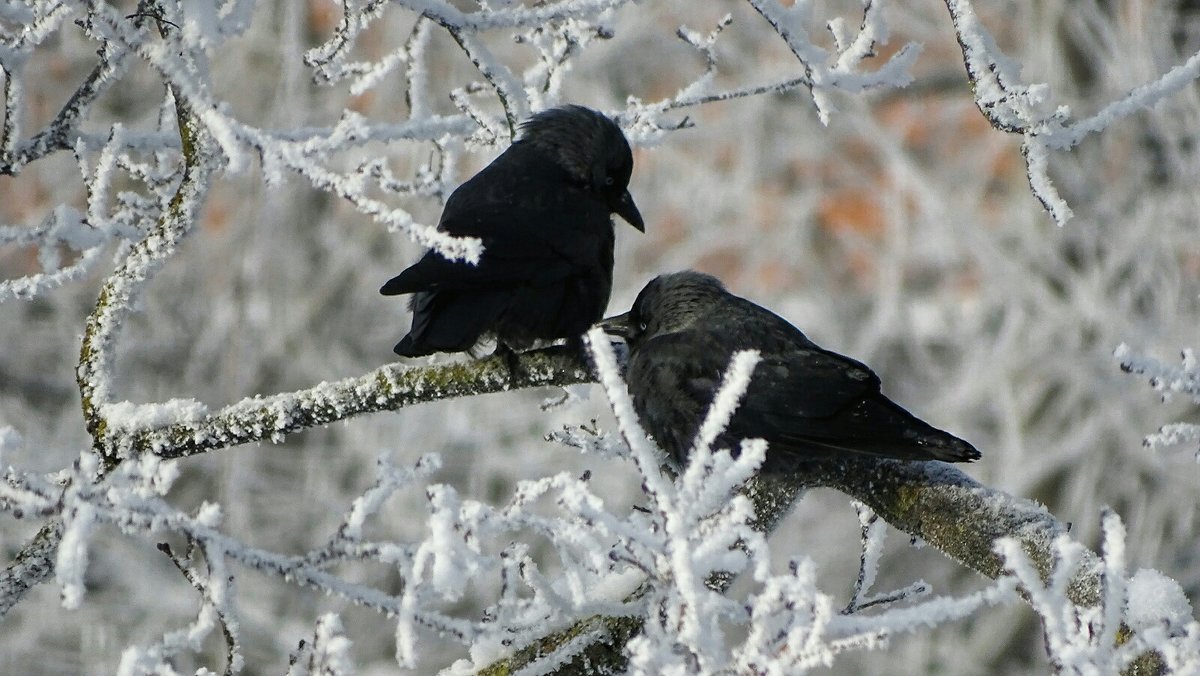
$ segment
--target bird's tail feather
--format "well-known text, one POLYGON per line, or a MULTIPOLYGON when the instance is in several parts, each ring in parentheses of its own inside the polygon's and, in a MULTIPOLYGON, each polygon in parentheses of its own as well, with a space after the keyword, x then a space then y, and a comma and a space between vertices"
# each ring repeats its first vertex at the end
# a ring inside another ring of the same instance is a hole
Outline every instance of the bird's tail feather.
POLYGON ((412 299, 413 319, 412 329, 393 349, 398 355, 409 357, 423 356, 439 352, 460 352, 468 350, 478 342, 492 325, 505 305, 504 299, 496 297, 502 292, 463 294, 442 291, 417 293, 412 299))

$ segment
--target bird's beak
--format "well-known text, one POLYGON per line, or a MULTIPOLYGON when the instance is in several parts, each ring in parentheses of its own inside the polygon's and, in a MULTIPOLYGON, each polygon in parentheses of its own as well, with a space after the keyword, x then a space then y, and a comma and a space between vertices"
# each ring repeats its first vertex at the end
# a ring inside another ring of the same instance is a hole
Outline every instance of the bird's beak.
POLYGON ((641 232, 645 232, 645 225, 642 217, 634 202, 632 197, 627 189, 620 197, 614 210, 619 215, 629 224, 641 232))
POLYGON ((628 312, 622 314, 607 318, 603 320, 598 324, 605 333, 623 338, 627 340, 632 337, 633 332, 633 327, 630 321, 630 313, 628 312))

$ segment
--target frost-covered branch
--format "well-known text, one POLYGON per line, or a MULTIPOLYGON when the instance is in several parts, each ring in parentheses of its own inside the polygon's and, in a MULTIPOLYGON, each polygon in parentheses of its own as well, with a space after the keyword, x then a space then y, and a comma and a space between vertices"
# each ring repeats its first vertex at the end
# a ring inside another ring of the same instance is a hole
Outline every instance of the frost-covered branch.
POLYGON ((124 673, 138 672, 146 673, 168 665, 177 654, 196 644, 211 631, 214 625, 219 625, 226 644, 226 667, 223 673, 227 676, 240 672, 245 665, 241 650, 238 624, 234 619, 236 612, 231 605, 236 596, 233 585, 234 577, 228 575, 223 560, 209 557, 205 549, 189 539, 187 551, 182 555, 176 554, 168 543, 159 543, 158 548, 202 597, 201 609, 196 622, 185 630, 165 634, 159 644, 149 649, 128 648, 123 655, 120 671, 124 673), (206 568, 202 571, 190 562, 197 553, 204 562, 206 568))
POLYGON ((314 632, 310 640, 301 640, 297 649, 290 657, 287 676, 348 676, 356 672, 353 660, 349 653, 352 642, 346 635, 340 619, 335 613, 327 613, 318 619, 314 632))
MULTIPOLYGON (((4 616, 25 597, 28 592, 53 576, 55 556, 63 535, 63 522, 56 518, 49 518, 39 530, 4 569, 0 571, 0 617, 4 616)), ((15 515, 24 516, 23 510, 9 509, 15 515)))
POLYGON ((749 0, 749 4, 767 23, 792 54, 799 66, 796 73, 769 82, 721 89, 716 86, 721 63, 717 55, 718 36, 732 23, 729 15, 722 19, 711 33, 703 36, 686 27, 677 29, 677 35, 700 52, 705 61, 705 70, 672 96, 648 103, 632 96, 625 111, 618 117, 628 125, 630 139, 647 143, 659 140, 665 132, 690 126, 690 119, 671 124, 661 116, 667 112, 712 103, 762 95, 783 93, 802 87, 808 89, 820 120, 827 125, 837 109, 830 95, 835 92, 859 94, 870 90, 905 87, 912 81, 911 68, 920 51, 919 45, 911 43, 905 45, 872 71, 861 71, 865 61, 876 56, 875 47, 888 41, 888 29, 882 13, 884 3, 867 0, 857 33, 849 30, 845 20, 839 16, 826 26, 835 40, 832 51, 821 47, 811 40, 804 26, 811 20, 811 3, 802 2, 786 7, 777 0, 749 0))
POLYGON ((860 537, 862 546, 858 574, 850 600, 842 614, 852 614, 871 607, 884 607, 901 601, 926 595, 930 591, 929 585, 921 579, 901 589, 882 593, 869 593, 875 583, 883 550, 883 543, 886 532, 886 526, 873 511, 858 501, 853 501, 853 506, 860 522, 860 537))
MULTIPOLYGON (((192 229, 216 167, 207 134, 200 128, 188 103, 176 96, 175 112, 183 150, 182 180, 158 221, 145 238, 131 249, 123 264, 109 277, 86 324, 77 374, 85 423, 98 451, 103 453, 109 450, 101 441, 107 432, 107 422, 100 411, 110 400, 109 384, 111 379, 116 337, 123 321, 130 313, 143 286, 174 252, 179 240, 192 229)), ((7 611, 33 586, 47 578, 58 567, 51 563, 61 542, 72 537, 73 531, 66 529, 53 516, 4 572, 4 578, 13 582, 1 597, 0 609, 7 611)), ((120 461, 113 455, 106 452, 106 468, 111 469, 120 461)), ((107 162, 100 163, 107 169, 114 161, 113 154, 107 154, 107 162)), ((119 136, 119 129, 114 131, 114 138, 119 136)))
POLYGON ((1020 81, 1020 65, 1002 53, 991 34, 978 18, 969 0, 946 0, 977 107, 994 128, 1023 136, 1021 151, 1027 165, 1027 176, 1032 192, 1059 226, 1064 225, 1073 215, 1071 208, 1061 196, 1049 176, 1048 158, 1050 150, 1069 150, 1083 141, 1087 136, 1104 130, 1120 119, 1154 106, 1157 102, 1178 92, 1200 78, 1200 51, 1156 80, 1134 88, 1124 98, 1111 102, 1094 115, 1073 122, 1069 106, 1052 104, 1050 88, 1045 83, 1026 85, 1020 81))
POLYGON ((5 125, 0 146, 0 175, 15 175, 22 167, 43 157, 50 153, 71 148, 80 135, 79 124, 95 101, 122 76, 127 67, 127 51, 114 49, 111 43, 105 43, 96 65, 59 111, 53 120, 31 138, 17 144, 18 129, 15 124, 20 102, 14 90, 7 89, 17 86, 17 75, 8 75, 6 82, 6 105, 5 125))
MULTIPOLYGON (((1069 527, 1032 500, 1012 497, 977 482, 949 465, 937 462, 919 463, 869 459, 816 464, 804 482, 836 488, 869 506, 889 524, 932 545, 951 558, 988 577, 999 578, 1009 574, 1017 552, 1023 552, 1024 573, 1013 575, 1022 582, 1027 599, 1040 612, 1044 611, 1038 600, 1028 596, 1033 579, 1057 586, 1056 598, 1080 608, 1105 608, 1105 596, 1117 581, 1105 561, 1117 540, 1106 546, 1105 556, 1099 556, 1069 539, 1069 527), (1064 563, 1062 547, 1070 548, 1069 559, 1064 563), (1009 542, 997 549, 999 542, 1009 542)), ((1161 663, 1161 657, 1146 650, 1159 650, 1159 642, 1145 643, 1126 662, 1136 660, 1140 668, 1161 663)), ((1188 659, 1199 657, 1200 653, 1193 653, 1188 659)))
POLYGON ((425 402, 534 387, 567 385, 590 381, 590 375, 577 358, 562 349, 522 353, 517 360, 517 374, 510 373, 504 357, 491 357, 477 361, 418 367, 390 364, 358 376, 294 392, 251 397, 210 413, 205 406, 190 399, 154 404, 136 405, 125 402, 106 406, 104 448, 124 457, 149 452, 164 458, 181 458, 216 449, 267 440, 278 443, 291 433, 370 413, 397 409, 425 402))
MULTIPOLYGON (((1004 562, 993 550, 995 540, 1016 534, 1040 573, 1046 576, 1052 567, 1051 542, 1069 532, 1068 527, 1035 502, 1011 496, 981 484, 952 466, 938 462, 912 462, 851 458, 833 462, 814 462, 799 480, 807 485, 835 488, 866 505, 890 525, 937 548, 951 558, 989 578, 1000 577, 1004 562)), ((1071 581, 1071 593, 1083 602, 1098 600, 1100 580, 1086 571, 1071 581)))
POLYGON ((750 4, 772 27, 802 66, 820 119, 825 124, 829 123, 831 113, 837 110, 827 93, 836 90, 854 93, 885 87, 906 87, 912 80, 910 69, 921 49, 914 43, 908 43, 887 59, 875 72, 865 73, 857 70, 866 58, 875 56, 876 46, 888 42, 888 29, 882 14, 883 3, 870 0, 865 0, 862 19, 857 34, 852 34, 843 18, 839 17, 827 26, 835 41, 833 52, 821 48, 812 41, 804 27, 810 18, 812 3, 798 2, 786 7, 776 0, 749 0, 750 4))
POLYGON ((121 265, 115 270, 101 289, 95 308, 86 321, 77 376, 86 425, 96 444, 96 448, 111 457, 103 440, 108 432, 102 409, 112 401, 110 387, 115 359, 116 340, 122 324, 132 311, 144 286, 175 252, 180 241, 194 228, 217 166, 214 141, 203 129, 189 102, 175 96, 176 116, 182 143, 184 166, 179 186, 158 222, 144 239, 134 246, 121 265))
POLYGON ((1144 569, 1130 575, 1125 568, 1125 528, 1117 514, 1107 509, 1102 514, 1103 539, 1101 553, 1098 557, 1063 534, 1055 538, 1050 548, 1053 566, 1047 573, 1039 572, 1028 548, 1015 538, 1002 538, 996 542, 996 552, 1004 558, 1006 574, 1018 581, 1023 595, 1042 619, 1048 655, 1056 673, 1078 674, 1130 673, 1192 673, 1200 668, 1200 625, 1193 616, 1193 609, 1178 583, 1156 571, 1144 569), (1098 577, 1101 589, 1096 598, 1081 599, 1071 593, 1072 580, 1080 574, 1098 577))
POLYGON ((55 556, 55 577, 62 587, 64 605, 77 608, 85 596, 90 541, 99 527, 113 526, 129 534, 181 537, 189 543, 189 552, 199 551, 205 563, 202 571, 160 543, 202 597, 197 620, 184 629, 169 631, 150 648, 128 648, 121 661, 131 669, 153 670, 182 652, 197 652, 203 638, 219 627, 226 640, 228 665, 240 665, 234 565, 291 584, 340 597, 396 621, 398 650, 402 663, 410 664, 416 655, 418 632, 427 631, 455 638, 466 646, 500 646, 526 642, 558 617, 621 614, 631 578, 621 565, 604 556, 603 528, 583 518, 581 504, 600 509, 602 502, 581 480, 562 474, 520 484, 507 504, 497 507, 462 497, 451 486, 427 483, 441 463, 437 456, 426 456, 410 469, 397 468, 381 458, 376 481, 351 505, 327 542, 299 556, 274 552, 244 542, 222 531, 222 509, 207 502, 193 513, 185 513, 162 499, 179 475, 178 463, 144 455, 140 461, 123 463, 100 479, 99 456, 86 452, 72 470, 51 479, 9 471, 0 485, 0 504, 30 515, 58 515, 65 524, 62 544, 55 556), (374 541, 364 537, 364 527, 396 493, 423 487, 429 508, 426 538, 410 543, 374 541), (552 544, 575 577, 567 587, 549 583, 524 545, 512 543, 514 533, 533 533, 552 544), (498 600, 480 618, 462 618, 441 608, 461 599, 468 590, 464 580, 483 586, 486 578, 500 581, 498 600), (371 564, 395 571, 402 579, 401 589, 389 591, 343 577, 336 569, 342 563, 371 564), (559 514, 545 515, 539 504, 553 498, 560 506, 559 514), (503 549, 498 558, 491 549, 499 543, 503 549))
MULTIPOLYGON (((1114 356, 1124 372, 1143 376, 1147 378, 1150 386, 1161 395, 1163 402, 1167 401, 1177 394, 1190 397, 1193 404, 1200 405, 1200 365, 1194 351, 1190 347, 1181 351, 1181 365, 1171 366, 1152 358, 1135 354, 1129 346, 1123 343, 1114 350, 1114 356)), ((1200 442, 1200 425, 1192 423, 1172 423, 1163 426, 1156 432, 1147 436, 1143 442, 1147 447, 1156 449, 1200 442)), ((1196 457, 1200 461, 1200 450, 1196 450, 1196 457)))
MULTIPOLYGON (((101 196, 121 177, 117 167, 141 180, 134 157, 178 152, 181 145, 171 129, 100 134, 85 129, 95 103, 139 61, 154 71, 177 98, 191 102, 198 123, 220 148, 214 159, 228 175, 244 173, 251 158, 258 158, 267 184, 277 184, 290 174, 342 200, 379 223, 453 259, 477 260, 481 250, 478 239, 454 238, 414 219, 409 209, 378 196, 376 187, 393 196, 446 196, 454 179, 459 155, 452 140, 467 139, 469 147, 494 148, 511 140, 518 122, 530 113, 559 103, 564 72, 596 40, 613 38, 613 14, 629 6, 628 0, 574 0, 529 7, 487 7, 465 12, 446 2, 399 3, 343 2, 341 20, 324 44, 308 50, 305 59, 317 83, 332 87, 350 79, 350 92, 356 96, 382 85, 387 75, 403 67, 409 117, 404 121, 371 120, 346 108, 336 124, 318 128, 274 130, 259 127, 236 115, 208 82, 206 59, 224 43, 247 29, 252 2, 210 16, 204 8, 177 0, 143 4, 129 18, 106 3, 61 2, 43 14, 30 15, 31 28, 0 49, 6 93, 0 152, 0 173, 17 174, 23 167, 61 150, 72 149, 85 164, 85 154, 101 147, 108 158, 83 176, 86 191, 101 196), (21 136, 23 66, 46 37, 61 29, 73 14, 87 37, 99 45, 95 65, 52 120, 26 139, 21 136), (427 103, 431 37, 439 28, 452 38, 483 79, 448 88, 461 116, 437 115, 427 103), (396 180, 384 159, 375 157, 348 169, 342 166, 347 151, 372 144, 427 143, 440 158, 440 169, 417 165, 414 180, 396 180), (375 60, 356 59, 355 48, 374 23, 399 10, 417 16, 407 40, 375 60), (515 32, 516 41, 537 53, 536 64, 522 69, 489 45, 490 37, 515 32), (503 111, 502 123, 477 100, 481 92, 493 92, 503 111), (158 38, 151 25, 180 27, 158 38)), ((857 33, 839 19, 828 26, 837 43, 832 51, 816 47, 803 38, 804 11, 786 11, 775 1, 752 2, 801 62, 800 72, 764 83, 717 88, 716 76, 721 66, 717 39, 730 20, 727 16, 713 33, 701 37, 682 27, 678 30, 704 57, 705 69, 673 95, 646 104, 634 95, 617 114, 634 142, 656 142, 667 131, 688 127, 692 121, 667 119, 672 111, 738 98, 783 92, 803 85, 810 88, 823 119, 833 110, 826 93, 837 90, 855 94, 869 88, 904 86, 911 78, 907 71, 917 48, 909 44, 871 74, 857 71, 887 37, 880 3, 867 2, 857 33)), ((112 239, 138 240, 143 235, 121 227, 131 219, 90 208, 84 217, 65 205, 48 213, 36 226, 0 226, 0 245, 25 241, 51 253, 61 241, 79 253, 77 261, 63 267, 48 253, 40 274, 0 282, 0 299, 33 297, 85 275, 112 239)), ((153 199, 131 212, 136 219, 155 221, 164 206, 153 199)), ((143 199, 135 191, 124 191, 122 200, 143 199)), ((158 198, 163 190, 145 181, 158 198)))

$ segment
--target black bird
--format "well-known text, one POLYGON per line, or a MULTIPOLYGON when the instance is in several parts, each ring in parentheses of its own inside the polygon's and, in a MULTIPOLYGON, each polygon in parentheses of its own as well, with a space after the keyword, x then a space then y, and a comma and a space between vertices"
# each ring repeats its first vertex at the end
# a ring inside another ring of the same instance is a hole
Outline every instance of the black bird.
POLYGON ((607 332, 624 337, 629 347, 627 381, 635 409, 649 434, 682 465, 735 351, 755 349, 762 353, 747 390, 726 431, 717 440, 716 446, 736 450, 742 438, 763 438, 769 443, 764 472, 783 472, 796 469, 799 461, 857 454, 912 460, 973 461, 981 455, 972 445, 923 422, 880 393, 880 379, 865 364, 819 347, 783 318, 747 300, 729 293, 718 279, 698 272, 682 272, 656 277, 641 291, 629 313, 605 320, 602 326, 607 332))
POLYGON ((642 232, 645 224, 627 188, 633 165, 631 150, 619 126, 604 114, 579 106, 571 105, 542 111, 523 123, 517 140, 485 168, 455 190, 447 200, 437 229, 453 235, 481 237, 484 251, 477 265, 449 260, 432 250, 381 288, 383 295, 412 294, 412 330, 393 348, 398 355, 413 357, 434 353, 468 351, 487 335, 495 338, 501 348, 526 349, 536 341, 566 338, 574 341, 603 316, 611 293, 614 243, 613 212, 642 232))

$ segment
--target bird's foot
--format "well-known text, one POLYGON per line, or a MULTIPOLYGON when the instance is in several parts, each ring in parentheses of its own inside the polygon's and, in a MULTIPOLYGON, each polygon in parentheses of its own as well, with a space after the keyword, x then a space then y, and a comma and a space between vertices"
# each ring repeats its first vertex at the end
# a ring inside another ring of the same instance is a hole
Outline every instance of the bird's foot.
POLYGON ((576 361, 587 369, 594 377, 598 375, 594 360, 591 351, 588 347, 584 335, 566 338, 565 343, 546 347, 540 351, 549 356, 562 356, 576 361))
POLYGON ((525 372, 520 363, 519 353, 503 342, 499 342, 493 354, 503 359, 508 372, 510 382, 514 382, 524 376, 525 372))

